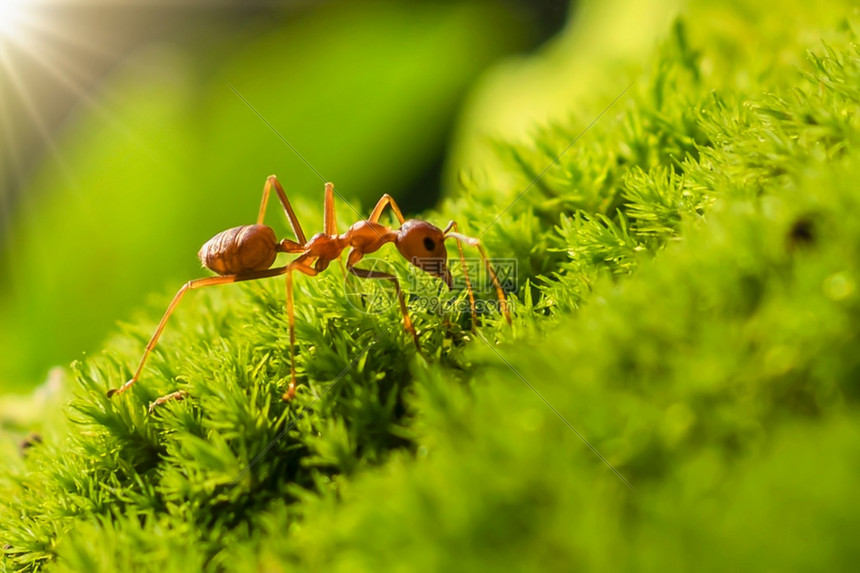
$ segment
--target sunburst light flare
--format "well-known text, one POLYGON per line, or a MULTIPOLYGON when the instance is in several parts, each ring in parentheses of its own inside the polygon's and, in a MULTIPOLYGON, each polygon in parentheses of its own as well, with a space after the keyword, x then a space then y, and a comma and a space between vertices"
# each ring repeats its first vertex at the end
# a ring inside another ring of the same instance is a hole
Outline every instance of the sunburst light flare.
MULTIPOLYGON (((15 196, 21 195, 24 172, 17 157, 21 153, 41 156, 38 161, 49 160, 58 168, 67 184, 75 182, 70 167, 61 156, 59 147, 54 140, 57 128, 74 105, 81 104, 108 126, 124 132, 123 128, 93 91, 97 84, 96 70, 114 57, 98 38, 87 32, 93 28, 87 24, 87 12, 79 13, 90 3, 78 0, 0 0, 0 97, 4 104, 0 109, 0 122, 4 127, 0 142, 0 164, 7 164, 7 182, 16 181, 8 190, 10 197, 0 197, 0 210, 15 203, 15 196)), ((37 161, 31 158, 29 162, 31 166, 37 161)))
POLYGON ((0 0, 0 41, 11 39, 20 33, 21 29, 26 23, 28 16, 28 12, 34 3, 32 0, 0 0))

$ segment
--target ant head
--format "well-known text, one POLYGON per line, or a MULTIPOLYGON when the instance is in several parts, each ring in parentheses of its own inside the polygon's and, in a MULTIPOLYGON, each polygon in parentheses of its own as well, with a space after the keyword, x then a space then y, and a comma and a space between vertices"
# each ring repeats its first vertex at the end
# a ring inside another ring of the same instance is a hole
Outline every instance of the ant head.
POLYGON ((444 242, 445 236, 442 230, 427 222, 416 220, 408 220, 401 226, 396 235, 395 244, 399 252, 412 264, 430 274, 442 279, 450 289, 452 285, 451 277, 447 265, 447 252, 444 242))

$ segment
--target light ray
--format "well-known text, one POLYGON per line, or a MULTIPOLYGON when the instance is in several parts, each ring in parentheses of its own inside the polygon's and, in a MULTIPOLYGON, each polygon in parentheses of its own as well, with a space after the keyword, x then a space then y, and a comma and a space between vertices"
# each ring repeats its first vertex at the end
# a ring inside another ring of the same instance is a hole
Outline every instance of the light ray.
MULTIPOLYGON (((6 282, 8 286, 9 270, 13 267, 15 254, 10 227, 12 211, 12 200, 11 189, 20 188, 23 181, 22 157, 18 147, 11 122, 12 116, 9 101, 11 94, 6 82, 1 82, 0 87, 0 122, 3 132, 3 150, 5 159, 0 176, 0 225, 0 265, 0 282, 6 282)), ((5 47, 0 43, 0 62, 4 59, 5 47)))
POLYGON ((78 37, 68 33, 47 19, 34 14, 22 13, 19 19, 19 25, 23 28, 17 36, 26 36, 28 32, 34 35, 42 35, 59 41, 69 46, 73 46, 79 48, 87 53, 107 60, 112 58, 115 54, 112 52, 78 37))
MULTIPOLYGON (((134 135, 127 127, 105 108, 103 104, 95 99, 79 80, 87 75, 66 55, 56 49, 52 49, 50 56, 46 55, 45 46, 39 46, 36 39, 31 32, 32 28, 7 37, 17 47, 19 52, 26 55, 76 96, 80 102, 119 132, 125 136, 133 139, 134 135)), ((33 19, 21 17, 18 21, 28 27, 33 19)), ((48 35, 52 35, 53 27, 43 27, 48 35)), ((60 35, 53 35, 54 39, 64 40, 60 35)), ((6 60, 11 62, 11 57, 6 60)))
POLYGON ((32 3, 25 0, 0 0, 0 42, 5 37, 13 37, 18 35, 20 26, 26 21, 29 5, 32 3))
POLYGON ((50 130, 26 93, 25 85, 18 72, 12 59, 8 57, 4 49, 0 54, 0 67, 9 77, 9 81, 5 83, 13 88, 14 93, 16 94, 29 118, 35 126, 41 138, 60 169, 62 177, 72 184, 74 180, 71 174, 71 170, 61 155, 51 135, 50 130))
MULTIPOLYGON (((16 147, 16 138, 27 132, 32 133, 42 145, 47 159, 57 167, 61 179, 69 191, 76 193, 79 189, 78 181, 70 164, 62 155, 62 150, 54 140, 52 127, 38 105, 30 80, 35 77, 56 82, 59 97, 65 96, 87 109, 104 125, 127 140, 135 141, 139 139, 134 131, 116 117, 106 102, 110 100, 102 89, 98 99, 91 94, 91 86, 96 83, 96 77, 86 71, 74 54, 97 54, 109 60, 112 55, 82 39, 77 39, 59 29, 57 23, 50 20, 50 5, 32 0, 0 0, 0 81, 3 85, 6 101, 0 112, 4 114, 6 149, 3 154, 7 158, 6 163, 15 163, 15 176, 6 179, 12 189, 3 191, 0 233, 4 234, 13 209, 27 208, 22 193, 27 186, 22 169, 26 169, 16 147), (39 74, 33 76, 32 70, 38 70, 39 74), (21 118, 14 122, 15 114, 21 118)), ((62 8, 70 8, 74 4, 65 0, 62 8)), ((0 236, 0 241, 6 243, 9 237, 0 236)))

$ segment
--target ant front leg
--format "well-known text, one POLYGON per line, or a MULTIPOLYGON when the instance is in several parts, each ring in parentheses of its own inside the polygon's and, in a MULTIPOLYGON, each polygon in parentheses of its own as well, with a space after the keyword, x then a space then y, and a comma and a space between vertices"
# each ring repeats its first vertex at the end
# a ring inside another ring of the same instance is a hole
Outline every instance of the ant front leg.
MULTIPOLYGON (((497 276, 481 243, 477 238, 466 236, 450 229, 457 229, 457 223, 451 220, 443 232, 446 239, 451 237, 457 240, 461 258, 465 267, 465 261, 460 241, 464 242, 469 245, 477 248, 483 263, 491 279, 496 291, 502 312, 509 326, 512 322, 506 298, 503 290, 497 276)), ((473 321, 475 311, 473 294, 472 296, 470 281, 466 272, 467 280, 467 285, 470 291, 470 302, 472 303, 473 321)))
POLYGON ((353 249, 349 254, 347 264, 348 271, 358 277, 364 279, 383 279, 392 281, 397 295, 400 308, 404 321, 404 328, 411 334, 417 350, 421 351, 419 339, 415 328, 409 315, 408 311, 399 281, 396 276, 384 272, 358 268, 354 266, 364 255, 360 251, 353 249))
MULTIPOLYGON (((477 321, 477 315, 475 299, 469 274, 465 258, 461 239, 455 236, 456 242, 466 284, 470 307, 472 330, 476 329, 477 321)), ((447 235, 452 228, 456 230, 457 228, 457 223, 451 220, 443 231, 443 235, 447 235)))

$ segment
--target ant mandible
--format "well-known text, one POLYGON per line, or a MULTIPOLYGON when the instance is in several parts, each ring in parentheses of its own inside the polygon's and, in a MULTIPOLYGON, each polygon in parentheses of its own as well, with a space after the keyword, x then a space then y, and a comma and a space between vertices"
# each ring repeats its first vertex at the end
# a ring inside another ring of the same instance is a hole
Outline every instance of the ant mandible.
MULTIPOLYGON (((138 367, 131 379, 118 388, 109 390, 108 397, 120 394, 130 388, 139 378, 149 355, 161 334, 168 319, 186 292, 198 288, 286 275, 286 301, 290 340, 291 380, 282 400, 292 400, 296 387, 295 350, 295 328, 292 277, 294 270, 313 277, 323 271, 349 247, 346 270, 361 279, 384 279, 392 282, 396 291, 405 329, 411 334, 416 347, 420 351, 418 335, 410 318, 398 278, 392 274, 355 267, 364 255, 378 250, 387 243, 394 243, 400 254, 416 267, 444 281, 450 289, 452 284, 444 241, 452 237, 456 240, 465 275, 473 326, 476 320, 475 302, 463 255, 462 242, 477 248, 495 288, 503 314, 510 325, 511 320, 503 289, 479 240, 456 232, 457 224, 453 220, 443 229, 421 220, 405 220, 398 206, 387 193, 382 196, 367 219, 354 224, 344 233, 338 234, 334 204, 334 187, 332 183, 325 183, 324 216, 324 232, 316 234, 308 241, 277 176, 267 177, 256 224, 235 227, 217 234, 202 246, 198 254, 203 266, 219 275, 189 281, 181 287, 166 310, 145 350, 138 367), (278 241, 272 228, 262 224, 270 194, 273 187, 283 207, 297 241, 286 239, 278 241), (390 207, 401 225, 396 231, 378 222, 385 207, 390 207), (279 252, 300 255, 285 266, 270 268, 279 252)), ((151 407, 172 399, 181 399, 186 395, 180 390, 159 398, 151 407)))

